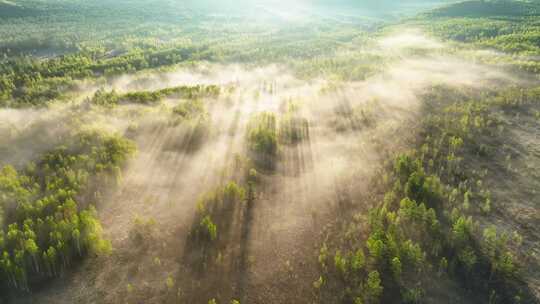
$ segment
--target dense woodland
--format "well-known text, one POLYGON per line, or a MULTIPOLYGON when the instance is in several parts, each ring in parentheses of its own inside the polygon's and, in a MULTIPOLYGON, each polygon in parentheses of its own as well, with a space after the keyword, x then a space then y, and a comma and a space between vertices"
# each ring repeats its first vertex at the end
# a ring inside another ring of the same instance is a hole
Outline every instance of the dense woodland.
MULTIPOLYGON (((0 303, 218 303, 538 303, 540 296, 540 232, 538 228, 540 177, 540 1, 483 0, 422 4, 412 13, 391 15, 392 3, 317 2, 322 8, 293 15, 273 13, 272 7, 171 1, 72 1, 0 0, 0 239, 0 303), (468 85, 439 76, 412 90, 415 103, 394 102, 392 82, 400 78, 398 89, 414 83, 403 68, 392 73, 403 62, 435 62, 441 58, 459 58, 472 68, 483 67, 482 81, 468 85), (385 45, 381 41, 393 35, 423 32, 443 47, 385 45), (337 171, 341 163, 325 153, 346 153, 344 171, 337 171), (382 86, 368 84, 382 78, 382 86), (284 221, 272 223, 271 215, 284 221), (134 203, 144 199, 143 209, 134 203), (177 71, 190 71, 189 77, 177 71)), ((398 11, 416 2, 404 1, 398 11)))
POLYGON ((534 1, 527 2, 523 1, 513 3, 505 1, 470 1, 454 5, 448 9, 435 10, 427 15, 429 23, 421 21, 432 32, 438 36, 460 42, 469 44, 476 49, 490 50, 501 56, 488 56, 484 58, 479 57, 478 59, 493 64, 508 66, 536 74, 540 72, 537 57, 540 52, 539 45, 540 32, 538 18, 540 11, 540 5, 534 1))

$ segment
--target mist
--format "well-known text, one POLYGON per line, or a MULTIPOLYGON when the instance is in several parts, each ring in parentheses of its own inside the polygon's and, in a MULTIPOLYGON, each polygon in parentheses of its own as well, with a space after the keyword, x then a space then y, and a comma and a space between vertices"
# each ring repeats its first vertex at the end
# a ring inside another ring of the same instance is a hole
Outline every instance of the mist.
MULTIPOLYGON (((212 286, 224 294, 240 294, 244 300, 254 299, 248 290, 271 288, 283 273, 302 264, 302 250, 309 250, 315 236, 308 233, 334 212, 339 204, 351 203, 347 197, 359 197, 369 185, 369 180, 389 156, 409 146, 418 127, 422 95, 435 85, 459 88, 480 89, 496 82, 518 82, 514 77, 490 67, 467 61, 445 52, 447 45, 425 35, 416 28, 380 36, 369 52, 381 53, 391 59, 382 72, 361 81, 339 81, 322 77, 301 80, 285 65, 246 66, 241 64, 224 64, 206 63, 193 68, 119 76, 99 85, 87 83, 79 89, 82 96, 91 97, 98 88, 120 92, 153 91, 175 86, 216 85, 223 89, 218 98, 202 98, 208 115, 208 129, 198 143, 191 142, 194 130, 187 123, 175 123, 173 108, 187 101, 170 98, 155 106, 125 104, 107 110, 88 104, 88 98, 80 98, 70 106, 36 110, 0 110, 4 127, 0 128, 4 148, 9 146, 9 152, 1 151, 0 163, 25 163, 54 145, 54 141, 73 128, 99 128, 125 135, 136 143, 139 151, 123 174, 119 187, 103 194, 99 215, 107 238, 111 240, 114 250, 111 256, 85 266, 85 272, 70 275, 60 298, 57 293, 36 293, 42 303, 60 301, 87 296, 100 289, 106 302, 117 302, 128 284, 142 288, 159 288, 168 277, 175 278, 182 298, 194 300, 212 286), (206 275, 197 276, 177 257, 184 255, 199 200, 207 191, 235 178, 234 163, 246 154, 246 128, 251 117, 262 112, 276 113, 279 122, 292 104, 296 109, 294 113, 309 123, 309 136, 294 144, 282 144, 274 172, 259 171, 264 184, 251 213, 244 248, 225 257, 225 264, 244 259, 242 279, 235 279, 233 267, 222 278, 234 281, 234 291, 206 275), (144 254, 135 249, 131 236, 143 221, 152 221, 151 241, 159 245, 155 251, 144 254), (84 280, 83 275, 92 277, 91 281, 84 280)), ((316 281, 316 272, 300 273, 305 279, 292 278, 286 282, 299 290, 307 288, 300 283, 316 281)))

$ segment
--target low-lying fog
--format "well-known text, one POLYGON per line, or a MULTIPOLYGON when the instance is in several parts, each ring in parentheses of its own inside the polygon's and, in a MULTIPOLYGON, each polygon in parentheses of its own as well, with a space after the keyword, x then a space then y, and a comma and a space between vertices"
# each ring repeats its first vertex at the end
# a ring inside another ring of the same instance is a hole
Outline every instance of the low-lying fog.
MULTIPOLYGON (((249 254, 248 285, 272 284, 272 279, 286 267, 296 267, 303 253, 297 250, 309 248, 305 231, 318 229, 316 218, 325 214, 327 207, 340 202, 337 192, 360 196, 372 172, 378 168, 384 156, 407 146, 407 140, 414 137, 417 119, 421 113, 420 96, 433 85, 478 88, 493 81, 515 81, 506 73, 444 54, 445 44, 430 38, 415 29, 381 38, 372 51, 395 57, 382 73, 357 82, 335 81, 322 76, 311 80, 298 79, 287 66, 273 65, 249 68, 238 65, 205 64, 190 70, 122 76, 108 83, 104 88, 123 92, 153 90, 182 85, 216 84, 224 88, 218 99, 204 99, 212 129, 196 151, 175 150, 175 145, 193 134, 182 125, 171 124, 171 108, 184 100, 166 99, 158 106, 120 105, 112 109, 102 109, 96 106, 83 107, 85 100, 69 106, 60 105, 40 110, 0 110, 0 164, 12 163, 20 165, 37 158, 44 151, 59 143, 59 134, 69 132, 69 128, 103 128, 129 136, 138 145, 138 153, 123 174, 122 184, 100 204, 99 214, 107 237, 112 240, 115 254, 85 268, 85 273, 70 278, 61 294, 34 294, 42 302, 56 303, 76 298, 93 298, 89 295, 96 290, 104 291, 104 300, 114 302, 118 294, 125 290, 127 284, 161 286, 168 276, 182 277, 184 269, 177 264, 193 218, 198 197, 228 179, 224 170, 238 155, 244 154, 246 123, 253 114, 265 111, 276 112, 279 120, 288 104, 297 105, 299 114, 309 121, 309 138, 296 146, 282 146, 276 172, 268 175, 265 188, 258 198, 248 242, 249 254), (158 241, 164 249, 155 251, 150 258, 130 257, 129 234, 136 216, 155 219, 159 233, 158 241), (92 272, 96 280, 88 281, 82 278, 92 272), (131 272, 134 265, 149 271, 131 272), (161 263, 154 263, 156 256, 161 263)), ((97 87, 84 87, 90 97, 97 87)), ((189 286, 178 286, 185 291, 189 286)))

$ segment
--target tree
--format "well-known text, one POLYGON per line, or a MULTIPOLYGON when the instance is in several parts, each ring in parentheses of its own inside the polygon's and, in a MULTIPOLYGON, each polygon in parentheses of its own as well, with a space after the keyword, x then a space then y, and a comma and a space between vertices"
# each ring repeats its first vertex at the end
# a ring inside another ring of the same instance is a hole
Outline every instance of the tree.
POLYGON ((477 261, 477 257, 475 252, 472 248, 467 246, 459 251, 458 255, 458 259, 463 265, 467 274, 471 273, 477 261))
POLYGON ((368 276, 366 288, 366 293, 368 298, 368 302, 371 303, 378 303, 382 294, 383 290, 383 288, 381 284, 381 281, 379 272, 375 270, 369 273, 368 276))
POLYGON ((43 254, 43 258, 46 262, 50 275, 52 276, 56 275, 56 271, 57 255, 56 250, 55 248, 51 246, 43 254))
POLYGON ((367 242, 367 247, 369 251, 371 257, 373 257, 376 261, 380 261, 383 257, 384 252, 385 248, 384 242, 380 239, 380 234, 374 234, 372 233, 368 239, 367 242))
POLYGON ((334 264, 337 270, 343 275, 347 275, 347 258, 342 255, 340 250, 337 250, 334 257, 334 264))
POLYGON ((252 117, 248 126, 247 137, 248 147, 253 156, 256 163, 261 167, 269 169, 273 168, 273 162, 278 152, 277 130, 276 127, 277 121, 276 117, 273 113, 263 112, 252 117))
POLYGON ((442 274, 447 272, 448 270, 448 259, 447 261, 446 257, 442 257, 439 263, 439 274, 442 274))
POLYGON ((393 274, 396 281, 400 281, 401 277, 402 269, 402 265, 400 260, 399 257, 394 257, 391 262, 391 264, 392 274, 393 274))
POLYGON ((201 226, 203 230, 203 237, 210 241, 213 241, 217 239, 217 226, 213 223, 211 218, 210 215, 206 215, 201 221, 201 226))
POLYGON ((82 255, 81 246, 81 237, 79 229, 75 228, 72 232, 72 238, 75 244, 75 246, 79 255, 82 255))
POLYGON ((365 259, 364 252, 361 248, 354 253, 351 259, 351 269, 356 272, 360 270, 364 267, 365 263, 365 259))
POLYGON ((38 260, 38 253, 39 249, 37 245, 33 239, 27 239, 25 243, 25 248, 32 258, 32 259, 34 266, 35 271, 39 273, 40 270, 38 260))
POLYGON ((459 216, 454 223, 452 227, 452 235, 454 242, 455 246, 460 247, 465 245, 469 242, 471 233, 473 228, 472 222, 472 218, 466 218, 463 216, 459 216))

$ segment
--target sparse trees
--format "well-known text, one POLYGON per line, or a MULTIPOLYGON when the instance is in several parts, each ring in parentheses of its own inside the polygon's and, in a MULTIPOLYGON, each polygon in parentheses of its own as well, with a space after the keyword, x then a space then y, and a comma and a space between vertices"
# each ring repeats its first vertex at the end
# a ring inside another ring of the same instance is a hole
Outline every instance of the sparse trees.
POLYGON ((34 165, 28 166, 27 170, 16 171, 13 167, 5 166, 0 172, 1 205, 9 208, 9 212, 5 214, 4 220, 7 225, 7 231, 0 232, 0 250, 3 254, 0 264, 0 277, 8 278, 3 281, 17 289, 28 290, 28 281, 46 277, 54 277, 70 265, 75 255, 81 256, 88 251, 99 253, 110 251, 110 244, 101 238, 101 226, 97 220, 95 210, 85 202, 77 202, 78 197, 88 183, 88 176, 101 174, 105 176, 118 173, 116 169, 124 163, 134 148, 130 142, 99 132, 74 134, 66 146, 49 151, 34 165))

